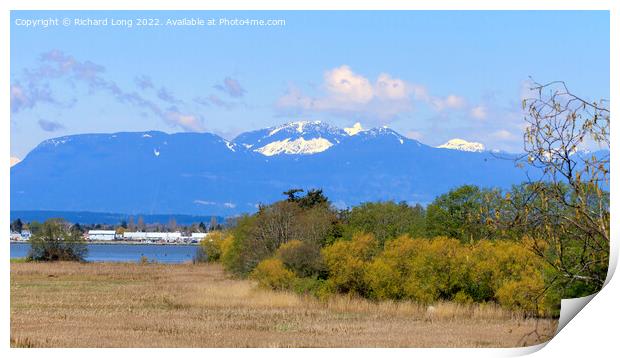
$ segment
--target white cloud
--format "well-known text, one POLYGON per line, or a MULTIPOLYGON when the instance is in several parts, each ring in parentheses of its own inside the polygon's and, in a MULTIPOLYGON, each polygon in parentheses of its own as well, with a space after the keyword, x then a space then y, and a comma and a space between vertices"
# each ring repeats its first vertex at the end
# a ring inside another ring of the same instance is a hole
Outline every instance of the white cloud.
POLYGON ((309 97, 303 94, 301 90, 297 87, 291 86, 284 95, 279 98, 276 102, 276 106, 281 108, 292 107, 297 107, 303 109, 313 109, 314 105, 313 104, 314 101, 309 97))
POLYGON ((364 76, 357 74, 347 65, 343 65, 325 72, 322 87, 324 91, 322 96, 314 97, 307 95, 295 86, 291 86, 287 92, 276 101, 276 107, 280 109, 294 110, 299 114, 306 112, 326 112, 358 118, 363 117, 369 121, 389 122, 402 113, 409 112, 414 108, 410 93, 415 91, 403 80, 396 78, 384 73, 380 75, 374 83, 364 76))
POLYGON ((17 82, 10 85, 10 105, 12 113, 16 113, 24 109, 32 108, 39 103, 43 102, 52 103, 57 103, 52 97, 50 90, 45 86, 36 86, 31 83, 29 86, 24 86, 17 82))
POLYGON ((10 87, 11 109, 15 112, 24 107, 31 107, 31 102, 24 92, 24 89, 20 85, 16 84, 12 84, 10 87))
MULTIPOLYGON (((16 113, 24 109, 35 107, 38 103, 45 102, 68 107, 72 106, 76 100, 66 104, 56 100, 50 89, 49 82, 53 80, 67 80, 74 84, 79 82, 89 87, 89 93, 101 92, 109 94, 121 104, 128 104, 148 110, 154 115, 171 125, 180 127, 188 131, 203 131, 204 129, 202 117, 181 113, 175 109, 164 110, 161 102, 152 100, 134 91, 125 90, 115 82, 107 78, 104 67, 87 60, 81 62, 57 49, 41 54, 39 65, 33 68, 25 69, 21 79, 24 84, 17 81, 11 84, 11 112, 16 113)), ((171 92, 162 87, 157 94, 157 99, 169 103, 182 105, 183 101, 174 97, 171 92)), ((152 81, 146 75, 136 79, 136 84, 142 89, 153 87, 152 81)), ((49 123, 39 123, 44 130, 49 130, 49 123)))
POLYGON ((230 208, 231 208, 231 209, 236 207, 236 204, 229 202, 227 202, 223 204, 225 207, 230 208))
POLYGON ((437 112, 457 111, 470 112, 475 116, 481 117, 486 116, 486 108, 481 107, 471 108, 464 97, 454 94, 450 94, 444 97, 431 95, 427 87, 398 78, 386 73, 382 73, 373 81, 363 75, 355 73, 347 64, 325 71, 322 85, 318 88, 323 90, 321 94, 314 96, 309 95, 295 86, 291 86, 275 103, 276 107, 287 115, 306 115, 310 113, 327 113, 350 118, 361 119, 365 121, 383 125, 398 119, 400 115, 413 111, 415 103, 423 103, 437 112))
POLYGON ((480 106, 473 107, 470 111, 471 116, 477 119, 486 119, 488 114, 487 112, 487 108, 485 106, 479 105, 480 106))
POLYGON ((466 105, 466 101, 463 97, 451 94, 444 98, 435 97, 430 100, 430 102, 434 107, 438 111, 443 111, 447 109, 463 109, 466 105))
POLYGON ((382 98, 393 99, 406 99, 408 96, 408 92, 409 92, 407 84, 402 79, 393 78, 388 74, 382 73, 377 80, 375 88, 375 91, 378 97, 382 98))
POLYGON ((502 129, 491 133, 491 136, 497 139, 504 140, 509 140, 514 139, 517 137, 506 129, 502 129))
POLYGON ((332 94, 332 98, 344 102, 367 103, 374 97, 373 88, 368 79, 360 75, 354 73, 348 66, 344 65, 326 72, 324 76, 325 86, 328 92, 332 94))
POLYGON ((193 201, 195 204, 206 205, 216 205, 216 203, 211 201, 208 201, 200 200, 197 199, 193 201))
POLYGON ((226 77, 221 84, 217 84, 213 87, 228 94, 229 96, 237 98, 239 97, 243 97, 247 91, 242 87, 239 81, 235 79, 230 77, 226 77))
POLYGON ((414 99, 426 102, 430 102, 430 96, 426 87, 421 85, 412 84, 412 85, 408 86, 412 89, 414 99))
POLYGON ((180 127, 187 131, 191 131, 200 132, 205 130, 204 126, 201 119, 194 115, 187 114, 183 114, 179 112, 173 110, 169 111, 165 114, 166 121, 172 125, 180 127))

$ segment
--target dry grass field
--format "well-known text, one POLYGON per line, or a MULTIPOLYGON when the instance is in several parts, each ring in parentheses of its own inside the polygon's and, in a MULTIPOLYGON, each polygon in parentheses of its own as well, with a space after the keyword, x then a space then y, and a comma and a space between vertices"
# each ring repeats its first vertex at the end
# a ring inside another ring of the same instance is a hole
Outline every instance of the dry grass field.
POLYGON ((11 263, 11 347, 510 347, 535 344, 550 338, 557 325, 557 320, 535 320, 488 305, 463 306, 447 303, 436 304, 433 316, 429 317, 427 308, 409 302, 397 303, 390 302, 374 303, 365 300, 340 297, 324 302, 286 292, 276 292, 260 289, 252 281, 231 279, 219 265, 176 265, 104 263, 11 263), (542 336, 526 335, 537 327, 542 336))

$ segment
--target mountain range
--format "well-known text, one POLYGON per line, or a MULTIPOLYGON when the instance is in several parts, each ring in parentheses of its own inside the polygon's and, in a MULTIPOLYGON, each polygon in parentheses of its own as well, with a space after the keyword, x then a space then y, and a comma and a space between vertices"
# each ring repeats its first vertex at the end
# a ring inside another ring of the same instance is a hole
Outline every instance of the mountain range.
POLYGON ((255 211, 259 203, 269 203, 283 198, 282 192, 292 188, 321 188, 336 207, 346 207, 368 201, 391 200, 427 204, 437 196, 463 184, 474 184, 484 187, 508 187, 526 180, 526 172, 513 163, 516 155, 486 151, 481 144, 462 140, 451 141, 440 147, 433 147, 406 137, 387 127, 364 130, 359 124, 343 129, 318 121, 301 121, 244 133, 230 141, 211 133, 124 132, 109 134, 82 134, 59 137, 42 142, 21 161, 11 168, 11 210, 41 210, 107 212, 137 214, 233 215, 255 211))

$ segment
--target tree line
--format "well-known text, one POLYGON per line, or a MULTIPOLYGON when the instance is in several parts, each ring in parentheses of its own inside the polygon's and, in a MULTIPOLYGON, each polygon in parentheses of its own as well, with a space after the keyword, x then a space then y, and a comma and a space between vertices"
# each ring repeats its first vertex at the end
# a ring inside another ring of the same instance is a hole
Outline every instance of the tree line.
MULTIPOLYGON (((128 220, 122 220, 117 224, 102 224, 98 223, 90 224, 81 224, 77 222, 69 224, 72 230, 78 231, 83 234, 91 230, 113 230, 120 235, 126 231, 145 231, 168 232, 173 232, 178 231, 192 233, 204 233, 216 230, 222 230, 225 226, 217 221, 216 217, 212 217, 209 223, 199 222, 188 225, 178 225, 173 216, 166 224, 156 223, 146 223, 142 217, 138 215, 137 224, 131 215, 128 220)), ((35 220, 30 222, 24 223, 21 218, 17 218, 10 223, 11 232, 20 233, 25 230, 29 230, 33 234, 37 233, 42 227, 43 223, 35 220)), ((50 218, 56 220, 60 218, 50 218)))

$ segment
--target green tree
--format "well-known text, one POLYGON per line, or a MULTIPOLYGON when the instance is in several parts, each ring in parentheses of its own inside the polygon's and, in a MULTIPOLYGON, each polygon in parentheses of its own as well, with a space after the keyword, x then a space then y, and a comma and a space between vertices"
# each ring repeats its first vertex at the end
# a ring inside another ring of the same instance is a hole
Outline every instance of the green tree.
POLYGON ((444 236, 457 239, 463 242, 472 242, 477 240, 497 238, 497 231, 493 223, 502 216, 504 202, 499 190, 482 189, 472 185, 464 185, 436 198, 427 208, 426 215, 426 225, 427 235, 431 237, 444 236))
POLYGON ((229 271, 240 276, 244 276, 251 272, 262 259, 269 256, 269 252, 257 251, 253 242, 255 239, 254 229, 255 231, 256 216, 250 215, 243 215, 235 220, 235 225, 230 231, 230 236, 224 240, 221 246, 221 260, 225 268, 229 271))
POLYGON ((351 238, 356 232, 367 233, 372 233, 382 247, 387 240, 394 239, 402 235, 407 234, 413 237, 425 236, 425 214, 424 210, 420 205, 410 206, 403 202, 397 204, 391 201, 384 202, 364 203, 351 209, 351 210, 345 218, 345 236, 351 238))
POLYGON ((20 218, 18 218, 12 222, 10 226, 11 230, 11 231, 19 233, 23 230, 23 226, 24 226, 20 218))
POLYGON ((49 219, 43 223, 30 240, 31 244, 31 248, 29 254, 29 259, 37 261, 83 261, 87 253, 87 247, 85 241, 79 232, 71 229, 70 225, 62 219, 49 219))
POLYGON ((305 190, 298 188, 292 188, 282 193, 286 196, 287 196, 287 200, 290 202, 296 202, 300 199, 299 198, 296 194, 301 193, 305 190))
POLYGON ((81 236, 84 232, 84 229, 82 227, 79 223, 76 223, 71 226, 71 230, 76 232, 80 234, 81 236))
POLYGON ((34 235, 39 232, 40 228, 41 230, 42 224, 36 220, 28 223, 28 228, 30 231, 32 235, 34 235))
POLYGON ((320 246, 314 242, 296 240, 292 240, 278 247, 278 249, 275 256, 281 260, 286 267, 294 272, 299 277, 307 277, 314 276, 324 278, 327 271, 320 252, 320 246))
POLYGON ((234 238, 232 242, 230 254, 224 260, 233 272, 244 275, 250 272, 261 261, 273 255, 279 247, 292 240, 297 240, 310 243, 318 247, 322 246, 327 239, 338 233, 333 228, 337 220, 336 213, 328 204, 321 191, 311 191, 310 199, 301 198, 296 201, 285 200, 276 202, 270 205, 261 205, 257 213, 251 216, 245 216, 236 220, 236 224, 230 231, 234 238))
POLYGON ((309 189, 304 197, 299 198, 298 202, 300 207, 304 209, 308 209, 312 208, 316 206, 325 206, 329 205, 328 199, 323 193, 322 189, 309 189))

